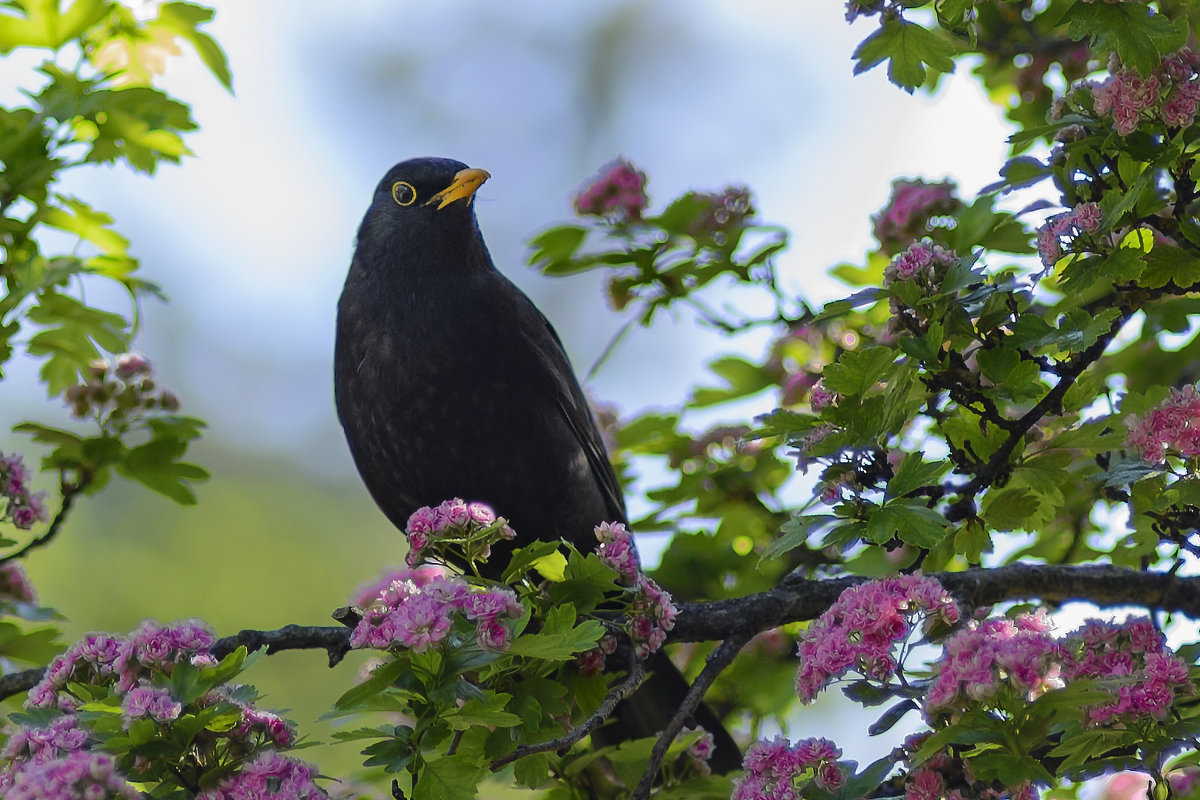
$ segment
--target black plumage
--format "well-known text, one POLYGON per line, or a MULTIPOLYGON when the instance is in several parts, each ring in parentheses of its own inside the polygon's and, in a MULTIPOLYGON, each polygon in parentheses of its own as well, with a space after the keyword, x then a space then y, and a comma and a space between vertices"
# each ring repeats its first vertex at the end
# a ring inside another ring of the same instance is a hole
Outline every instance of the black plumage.
MULTIPOLYGON (((358 232, 357 247, 339 304, 335 356, 335 394, 338 412, 356 465, 371 495, 391 522, 403 530, 412 511, 455 497, 488 503, 518 532, 512 547, 531 541, 567 539, 584 552, 595 548, 594 526, 603 521, 625 522, 623 497, 586 400, 554 328, 527 297, 494 267, 475 220, 472 199, 488 174, 447 158, 418 158, 395 165, 381 180, 358 232)), ((665 656, 651 663, 656 689, 639 691, 618 713, 618 737, 652 735, 664 725, 687 685, 665 656)), ((719 770, 737 766, 737 749, 707 708, 700 721, 718 737, 719 770)), ((508 553, 494 552, 488 576, 495 578, 508 553)))

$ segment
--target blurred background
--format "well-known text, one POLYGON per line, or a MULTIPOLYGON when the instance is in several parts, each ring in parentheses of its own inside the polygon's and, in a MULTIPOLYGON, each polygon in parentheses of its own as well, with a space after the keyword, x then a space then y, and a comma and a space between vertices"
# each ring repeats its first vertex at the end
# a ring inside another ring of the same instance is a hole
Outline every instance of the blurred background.
MULTIPOLYGON (((191 106, 202 130, 187 139, 196 156, 151 178, 105 167, 75 172, 60 189, 112 214, 148 278, 161 284, 172 302, 147 304, 137 348, 155 363, 161 384, 181 395, 184 412, 206 418, 212 427, 193 455, 214 477, 198 487, 199 505, 185 509, 128 483, 81 502, 58 545, 35 553, 27 565, 44 601, 65 613, 70 636, 90 630, 128 631, 144 618, 202 617, 223 636, 241 629, 325 623, 356 587, 400 559, 400 539, 360 487, 334 414, 330 373, 336 300, 351 256, 356 227, 380 176, 396 161, 423 154, 453 157, 492 172, 475 207, 497 266, 528 292, 557 327, 579 373, 584 374, 625 319, 609 310, 594 276, 545 279, 526 266, 530 236, 571 215, 571 194, 603 164, 621 154, 648 173, 655 208, 683 191, 744 183, 753 189, 761 218, 791 228, 793 245, 779 262, 788 287, 816 304, 839 294, 825 270, 842 261, 860 261, 869 245, 870 215, 884 204, 895 176, 954 177, 967 197, 994 179, 1005 153, 1006 123, 969 79, 946 79, 935 97, 906 95, 879 70, 854 78, 850 55, 874 23, 847 24, 837 0, 628 0, 492 2, 488 0, 317 2, 297 0, 224 0, 208 30, 226 48, 236 94, 225 93, 190 50, 171 61, 159 85, 191 106)), ((683 316, 629 335, 590 383, 592 394, 626 414, 681 401, 704 374, 704 362, 733 348, 761 352, 765 338, 728 342, 683 316)), ((356 663, 325 671, 321 652, 265 657, 246 678, 267 692, 266 706, 291 707, 303 730, 349 685, 356 663)), ((38 394, 34 365, 20 363, 0 386, 0 429, 27 418, 68 425, 66 409, 38 394)), ((859 721, 819 705, 788 732, 794 737, 828 735, 860 761, 886 753, 894 741, 863 740, 859 721)), ((21 70, 0 82, 3 101, 19 101, 18 86, 35 87, 37 56, 5 63, 21 70)), ((303 754, 336 775, 359 763, 355 747, 303 754)))

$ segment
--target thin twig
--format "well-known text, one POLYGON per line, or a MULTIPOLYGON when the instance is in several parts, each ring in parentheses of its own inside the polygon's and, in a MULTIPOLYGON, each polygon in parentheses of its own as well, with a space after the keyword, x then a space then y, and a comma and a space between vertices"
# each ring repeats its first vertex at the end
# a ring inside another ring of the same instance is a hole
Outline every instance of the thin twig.
POLYGON ((564 750, 570 747, 594 731, 609 718, 618 703, 630 696, 640 684, 644 676, 644 665, 637 661, 631 649, 627 678, 610 690, 595 712, 585 721, 559 738, 520 747, 508 754, 493 761, 490 770, 495 771, 508 764, 528 756, 543 752, 564 750))
POLYGON ((92 476, 85 474, 74 484, 61 481, 61 494, 62 500, 58 511, 45 532, 40 536, 33 539, 17 550, 0 558, 0 565, 23 558, 31 551, 49 544, 59 533, 73 505, 75 499, 89 484, 92 476))
POLYGON ((644 800, 649 797, 655 779, 669 748, 701 701, 704 695, 720 673, 728 667, 754 635, 740 630, 724 640, 708 657, 701 673, 692 684, 683 702, 656 741, 645 770, 632 796, 632 800, 644 800))

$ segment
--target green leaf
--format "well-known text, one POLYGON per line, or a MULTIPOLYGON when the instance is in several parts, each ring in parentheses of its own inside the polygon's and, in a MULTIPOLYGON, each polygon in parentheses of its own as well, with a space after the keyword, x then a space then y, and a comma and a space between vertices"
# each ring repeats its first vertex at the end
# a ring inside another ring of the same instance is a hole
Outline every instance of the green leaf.
POLYGON ((888 496, 894 498, 902 497, 913 490, 924 486, 936 484, 943 473, 948 469, 949 465, 948 461, 925 462, 921 453, 913 452, 906 455, 892 478, 887 485, 888 496))
POLYGON ((781 536, 772 543, 764 552, 759 562, 775 558, 798 547, 804 546, 813 533, 822 527, 835 521, 836 517, 829 515, 796 516, 783 524, 780 529, 781 536))
POLYGON ((954 71, 953 56, 959 52, 958 47, 947 37, 897 17, 887 16, 879 29, 860 44, 853 54, 856 63, 854 73, 859 74, 876 66, 884 60, 889 60, 888 74, 891 81, 909 92, 926 82, 926 66, 938 72, 947 73, 954 71))
POLYGON ((775 380, 763 366, 752 363, 744 359, 730 356, 721 358, 709 363, 708 368, 726 381, 726 387, 716 388, 701 387, 695 390, 689 404, 693 407, 704 407, 744 397, 775 385, 775 380))
MULTIPOLYGON (((531 253, 528 260, 531 265, 538 266, 549 274, 563 274, 563 266, 570 263, 578 249, 586 239, 587 229, 577 225, 563 225, 551 228, 536 236, 530 241, 531 253)), ((566 272, 574 271, 567 268, 566 272)))
POLYGON ((560 544, 558 541, 536 541, 525 547, 518 548, 513 552, 509 562, 504 571, 502 578, 502 582, 510 584, 515 582, 529 570, 540 560, 557 552, 560 544))
POLYGON ((496 693, 488 693, 491 695, 485 699, 473 698, 462 705, 448 711, 443 718, 453 730, 467 730, 475 726, 512 727, 521 724, 521 719, 515 714, 504 710, 511 698, 510 694, 496 693))
POLYGON ((862 395, 882 379, 894 362, 896 354, 891 348, 879 346, 871 346, 858 351, 849 351, 843 354, 838 361, 825 367, 823 374, 824 385, 830 390, 852 397, 862 395))
POLYGON ((476 796, 478 787, 488 772, 475 757, 463 754, 457 754, 426 762, 419 772, 416 783, 412 791, 412 800, 471 800, 476 796))
POLYGON ((574 606, 569 603, 553 607, 549 612, 541 632, 521 635, 511 643, 508 654, 551 661, 566 661, 572 659, 576 653, 583 652, 593 648, 604 633, 604 626, 598 620, 585 620, 575 626, 576 610, 574 606))
POLYGON ((1148 265, 1138 280, 1139 285, 1148 288, 1159 288, 1171 283, 1178 287, 1186 289, 1200 283, 1200 259, 1190 252, 1179 247, 1156 243, 1144 257, 1148 265))
POLYGON ((539 753, 517 760, 514 765, 514 779, 518 785, 531 789, 536 789, 542 786, 549 777, 549 753, 539 753))
POLYGON ((896 499, 875 510, 867 522, 865 534, 867 541, 876 544, 883 544, 891 540, 894 536, 904 542, 926 549, 932 548, 943 539, 947 528, 947 523, 942 513, 910 500, 896 499))
POLYGON ((212 37, 198 29, 200 25, 211 20, 214 13, 212 9, 187 2, 169 2, 161 6, 155 23, 172 31, 191 44, 205 65, 227 90, 232 91, 232 77, 225 53, 212 37))
POLYGON ((56 50, 77 37, 109 13, 108 3, 104 0, 77 0, 69 5, 65 12, 59 10, 60 0, 25 0, 19 4, 6 3, 0 10, 0 53, 7 53, 18 47, 32 47, 56 50), (19 12, 24 16, 17 16, 13 11, 19 12))
POLYGON ((1181 15, 1175 24, 1164 15, 1156 13, 1142 2, 1121 2, 1117 3, 1075 3, 1062 18, 1069 26, 1069 34, 1072 39, 1091 38, 1093 51, 1111 52, 1116 51, 1124 65, 1135 68, 1140 74, 1147 75, 1160 64, 1162 57, 1185 45, 1188 32, 1187 15, 1181 15))
POLYGON ((989 527, 995 530, 1006 531, 1020 529, 1025 522, 1038 511, 1040 504, 1038 497, 1033 491, 1027 488, 1005 488, 1000 490, 991 490, 984 497, 981 508, 982 514, 989 527))
POLYGON ((837 793, 837 800, 855 800, 874 796, 875 791, 886 779, 896 766, 896 760, 889 754, 875 761, 862 770, 849 777, 837 793))
POLYGON ((63 231, 75 234, 81 239, 95 245, 102 252, 111 256, 121 256, 126 255, 129 243, 127 239, 110 228, 114 218, 107 214, 93 209, 86 203, 78 199, 62 195, 56 195, 57 200, 65 206, 43 206, 37 217, 42 223, 63 231))
POLYGON ((350 710, 356 708, 375 696, 388 689, 397 678, 409 671, 410 665, 407 658, 394 658, 376 667, 368 678, 347 691, 335 701, 334 708, 341 710, 350 710))
POLYGON ((116 464, 117 471, 129 477, 183 505, 195 505, 196 497, 189 485, 190 482, 203 480, 208 477, 207 471, 196 465, 179 461, 187 447, 185 442, 174 439, 155 439, 128 451, 125 459, 116 464))

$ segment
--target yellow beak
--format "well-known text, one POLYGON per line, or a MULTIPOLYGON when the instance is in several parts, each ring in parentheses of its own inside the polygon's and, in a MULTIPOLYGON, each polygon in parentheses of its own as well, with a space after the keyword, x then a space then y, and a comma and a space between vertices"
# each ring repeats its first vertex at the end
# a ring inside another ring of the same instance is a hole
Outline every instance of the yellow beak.
POLYGON ((491 177, 486 170, 470 168, 459 171, 454 177, 450 185, 427 201, 425 205, 435 204, 439 210, 460 199, 470 199, 481 185, 491 177))

